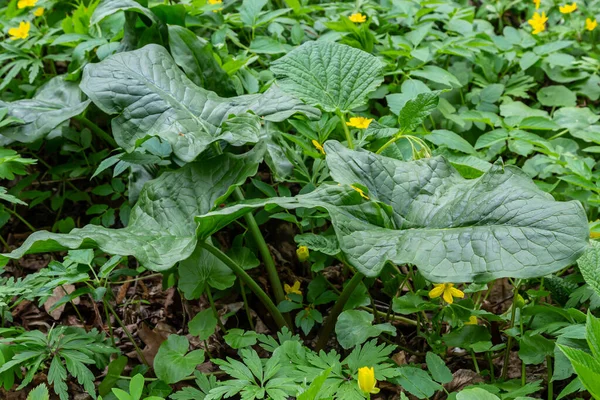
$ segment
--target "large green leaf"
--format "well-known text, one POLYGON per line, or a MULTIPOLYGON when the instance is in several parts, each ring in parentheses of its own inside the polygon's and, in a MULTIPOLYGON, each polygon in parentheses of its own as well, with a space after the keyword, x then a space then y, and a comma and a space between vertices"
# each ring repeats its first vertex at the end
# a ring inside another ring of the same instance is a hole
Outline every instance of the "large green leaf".
POLYGON ((264 146, 257 146, 254 150, 244 155, 223 154, 214 158, 191 163, 176 171, 163 173, 158 179, 147 182, 131 212, 129 225, 122 229, 110 229, 95 225, 88 225, 81 229, 75 229, 68 234, 57 234, 44 231, 34 232, 20 247, 9 254, 0 255, 0 264, 11 258, 19 258, 28 253, 37 253, 82 248, 98 248, 110 254, 136 257, 142 265, 152 270, 160 271, 168 269, 176 263, 189 257, 196 247, 195 223, 193 217, 207 212, 222 201, 233 191, 234 187, 240 185, 249 177, 254 175, 264 152, 264 146))
POLYGON ((373 325, 374 316, 370 312, 359 310, 347 310, 340 314, 335 326, 335 329, 338 341, 345 350, 361 344, 372 337, 376 337, 385 332, 394 336, 396 335, 396 330, 391 324, 387 323, 377 324, 373 325))
POLYGON ((5 145, 14 141, 24 143, 30 143, 44 137, 64 122, 84 111, 90 102, 89 100, 82 100, 82 93, 76 83, 65 81, 63 77, 55 77, 43 86, 32 99, 27 99, 10 102, 4 102, 0 100, 0 108, 8 108, 8 116, 20 119, 24 123, 14 123, 0 129, 0 143, 5 145))
MULTIPOLYGON (((231 136, 222 136, 220 125, 232 115, 244 114, 249 111, 270 121, 282 121, 297 112, 313 117, 319 117, 319 111, 282 92, 276 86, 261 94, 240 96, 231 98, 222 98, 214 93, 198 87, 178 68, 173 59, 163 47, 156 45, 148 45, 138 50, 115 54, 96 64, 86 65, 80 87, 100 109, 109 114, 119 114, 112 122, 113 133, 118 144, 128 151, 132 151, 139 142, 150 136, 158 136, 170 143, 175 154, 184 161, 191 161, 212 143, 218 140, 230 141, 231 136)), ((251 142, 259 142, 256 136, 245 140, 251 142)))
POLYGON ((325 147, 327 164, 333 179, 341 185, 324 185, 311 193, 290 198, 278 198, 247 202, 197 217, 200 237, 206 237, 251 209, 268 205, 278 205, 289 209, 301 207, 326 209, 329 213, 342 251, 356 268, 367 276, 377 276, 386 262, 415 264, 427 279, 436 282, 484 281, 504 277, 527 278, 549 274, 573 263, 586 248, 589 234, 585 213, 579 202, 558 202, 542 191, 517 167, 495 164, 479 178, 466 180, 444 158, 438 157, 409 162, 404 162, 363 151, 348 150, 336 141, 328 141, 325 147), (369 200, 365 199, 349 185, 360 184, 369 200))
POLYGON ((178 382, 191 375, 199 364, 203 363, 205 358, 203 350, 194 350, 188 353, 189 347, 189 340, 184 336, 170 335, 165 342, 162 343, 154 360, 154 370, 157 377, 167 384, 172 384, 178 382))
POLYGON ((322 107, 325 111, 348 111, 364 104, 367 100, 366 96, 380 85, 383 80, 382 72, 383 63, 374 56, 361 50, 349 46, 336 43, 324 42, 307 42, 272 64, 271 69, 280 79, 279 84, 284 90, 300 98, 309 104, 322 107))

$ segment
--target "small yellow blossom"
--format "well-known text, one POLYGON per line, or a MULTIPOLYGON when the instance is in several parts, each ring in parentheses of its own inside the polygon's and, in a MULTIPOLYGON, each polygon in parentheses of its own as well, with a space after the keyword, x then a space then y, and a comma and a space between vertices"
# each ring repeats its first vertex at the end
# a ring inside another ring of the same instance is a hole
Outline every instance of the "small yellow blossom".
POLYGON ((309 256, 309 250, 307 246, 301 246, 296 250, 297 256, 300 262, 304 262, 308 260, 309 256))
POLYGON ((379 393, 380 389, 376 387, 377 381, 375 377, 374 368, 372 367, 362 367, 358 369, 358 384, 359 388, 365 395, 370 394, 375 394, 379 393))
POLYGON ((591 18, 587 18, 585 22, 585 26, 586 30, 591 31, 593 31, 598 25, 598 23, 596 19, 592 20, 591 18))
POLYGON ((39 7, 33 11, 34 16, 39 17, 41 17, 44 13, 44 9, 43 7, 39 7))
POLYGON ((478 320, 476 316, 471 316, 467 322, 465 322, 465 325, 476 325, 478 324, 478 320))
POLYGON ((300 289, 300 285, 301 285, 299 281, 297 281, 291 286, 287 284, 284 284, 284 291, 288 294, 294 293, 295 294, 302 295, 302 291, 300 289))
POLYGON ((366 21, 366 16, 360 13, 353 13, 349 18, 349 20, 355 23, 362 23, 366 21))
POLYGON ((346 125, 360 129, 367 129, 373 119, 370 119, 362 117, 352 117, 349 122, 346 122, 346 125))
POLYGON ((326 154, 322 145, 316 140, 312 140, 312 143, 316 149, 324 155, 326 154))
POLYGON ((548 20, 547 16, 546 15, 543 11, 541 15, 537 12, 533 15, 532 19, 528 20, 528 22, 531 26, 533 29, 532 34, 536 35, 544 31, 545 31, 545 25, 548 20))
POLYGON ((464 293, 458 289, 454 288, 454 284, 450 283, 443 283, 441 284, 434 284, 434 288, 429 293, 429 298, 436 298, 442 296, 444 300, 447 304, 452 304, 454 300, 454 297, 460 298, 464 298, 464 293))
POLYGON ((369 200, 369 197, 365 194, 363 190, 353 185, 351 187, 360 194, 360 196, 367 200, 369 200))
POLYGON ((600 232, 592 231, 590 233, 590 238, 592 239, 596 239, 600 238, 600 232))
MULTIPOLYGON (((222 0, 208 0, 208 4, 213 5, 222 4, 222 0)), ((212 11, 216 13, 224 8, 219 8, 212 11)))
POLYGON ((539 9, 541 4, 541 0, 533 0, 535 5, 535 9, 537 10, 539 9))
POLYGON ((568 14, 573 12, 577 10, 577 3, 573 2, 571 5, 567 4, 564 5, 559 7, 560 12, 563 14, 568 14))
POLYGON ((29 36, 30 24, 31 23, 27 22, 21 21, 19 27, 17 28, 10 28, 8 32, 11 40, 24 39, 25 39, 29 36))
POLYGON ((18 9, 23 9, 27 7, 34 7, 37 2, 37 0, 19 0, 17 4, 18 9))

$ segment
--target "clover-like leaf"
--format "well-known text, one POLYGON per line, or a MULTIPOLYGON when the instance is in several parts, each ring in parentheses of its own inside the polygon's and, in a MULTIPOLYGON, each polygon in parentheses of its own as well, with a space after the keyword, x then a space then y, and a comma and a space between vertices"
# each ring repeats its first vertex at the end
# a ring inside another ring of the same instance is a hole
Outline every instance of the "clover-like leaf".
MULTIPOLYGON (((277 87, 273 87, 263 94, 247 95, 230 98, 224 98, 197 86, 181 71, 165 48, 153 44, 134 51, 115 54, 96 64, 90 64, 85 67, 80 87, 100 109, 109 114, 119 114, 112 122, 112 130, 118 144, 130 153, 141 141, 150 136, 158 136, 170 143, 175 154, 184 161, 189 162, 193 160, 212 143, 219 140, 232 141, 232 135, 222 135, 221 124, 232 115, 244 114, 249 111, 269 121, 281 121, 298 112, 311 117, 319 117, 319 111, 282 92, 277 87)), ((258 137, 245 137, 245 142, 257 143, 258 137)), ((235 143, 240 143, 240 138, 233 136, 235 143)))
POLYGON ((165 342, 162 343, 154 360, 154 370, 158 378, 168 384, 176 383, 185 378, 193 373, 197 366, 203 362, 205 357, 203 350, 195 350, 188 353, 189 347, 189 340, 184 336, 170 335, 165 342))
POLYGON ((396 330, 391 324, 387 323, 377 324, 373 325, 374 316, 370 312, 359 310, 347 310, 340 314, 335 327, 338 342, 345 350, 361 344, 372 337, 376 337, 385 332, 394 336, 396 335, 396 330))
POLYGON ((585 212, 579 202, 558 202, 541 190, 518 168, 496 164, 477 179, 465 179, 441 156, 405 163, 366 151, 353 151, 332 140, 325 145, 327 163, 333 179, 341 185, 323 185, 311 193, 290 198, 277 198, 243 203, 197 217, 200 237, 206 237, 251 209, 271 204, 290 209, 301 207, 325 209, 330 215, 341 249, 351 264, 367 276, 377 276, 387 262, 416 265, 426 278, 435 282, 453 282, 484 281, 504 277, 528 278, 546 275, 571 264, 581 255, 587 246, 589 234, 585 212), (365 187, 366 201, 352 186, 365 187))
POLYGON ((4 102, 0 100, 0 108, 8 108, 8 116, 23 121, 18 123, 12 123, 0 129, 0 143, 5 145, 12 142, 31 143, 46 136, 61 124, 73 117, 78 115, 86 109, 90 102, 89 100, 83 100, 82 92, 76 83, 67 81, 62 77, 55 77, 46 83, 36 94, 32 99, 19 100, 12 102, 4 102))
POLYGON ((272 64, 271 69, 278 78, 280 87, 285 91, 297 96, 309 104, 322 107, 326 111, 349 111, 365 103, 368 94, 376 89, 383 81, 382 71, 383 63, 374 56, 361 50, 349 46, 331 42, 308 42, 292 51, 272 64))
POLYGON ((182 168, 172 172, 166 172, 156 179, 146 183, 135 206, 132 208, 129 225, 122 229, 110 229, 95 225, 89 225, 81 229, 75 229, 68 234, 57 234, 44 231, 34 232, 20 247, 9 254, 0 255, 0 265, 9 258, 19 258, 28 253, 50 252, 81 248, 98 248, 110 254, 136 257, 140 263, 149 269, 159 271, 168 269, 176 263, 189 257, 196 247, 195 225, 193 216, 207 212, 222 201, 239 185, 255 174, 264 153, 264 146, 258 146, 250 152, 239 156, 227 153, 216 157, 188 164, 182 168))

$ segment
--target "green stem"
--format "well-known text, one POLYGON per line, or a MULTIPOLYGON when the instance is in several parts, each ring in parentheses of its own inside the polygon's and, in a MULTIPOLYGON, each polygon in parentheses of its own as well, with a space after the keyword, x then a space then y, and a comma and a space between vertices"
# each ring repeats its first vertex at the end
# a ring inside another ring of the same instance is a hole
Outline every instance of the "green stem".
POLYGON ((27 228, 34 232, 36 231, 36 228, 32 225, 19 214, 15 211, 14 211, 7 207, 5 207, 6 212, 7 211, 18 219, 24 224, 28 227, 27 228))
MULTIPOLYGON (((507 342, 507 346, 505 352, 504 358, 501 375, 502 380, 506 379, 508 371, 508 364, 510 356, 510 351, 512 344, 513 337, 509 335, 507 342)), ((514 321, 515 321, 517 305, 516 301, 516 297, 518 293, 518 285, 514 286, 513 300, 511 310, 511 318, 509 328, 510 330, 514 325, 514 321)))
POLYGON ((248 303, 244 285, 240 280, 240 288, 242 297, 250 328, 253 330, 255 329, 254 323, 252 319, 252 314, 251 316, 250 308, 248 303))
POLYGON ((381 154, 385 149, 398 140, 403 136, 404 132, 404 129, 394 136, 389 140, 382 146, 377 150, 376 154, 381 154))
POLYGON ((115 148, 119 147, 114 138, 107 133, 93 122, 83 116, 80 116, 75 118, 77 120, 87 127, 104 141, 110 145, 115 148))
POLYGON ((250 288, 265 306, 272 316, 280 329, 286 326, 291 329, 291 326, 289 326, 281 313, 277 308, 271 299, 253 279, 247 274, 245 270, 220 250, 214 246, 201 240, 198 245, 207 250, 230 268, 240 279, 245 284, 250 288))
POLYGON ((151 367, 141 350, 135 341, 133 337, 123 322, 119 317, 113 307, 107 302, 104 303, 114 317, 118 324, 119 324, 134 347, 136 352, 142 361, 146 366, 151 367))
POLYGON ((473 350, 470 351, 473 362, 475 369, 476 373, 479 374, 480 374, 480 369, 477 361, 476 356, 473 350))
POLYGON ((346 120, 344 115, 341 111, 337 110, 336 109, 336 113, 340 119, 341 120, 344 131, 348 145, 349 149, 354 149, 353 140, 349 129, 347 123, 346 125, 346 120))
POLYGON ((361 283, 365 276, 359 272, 356 273, 343 290, 340 296, 334 305, 321 330, 319 333, 319 338, 316 346, 316 350, 319 351, 325 347, 334 329, 338 317, 343 310, 344 306, 358 285, 361 283))
POLYGON ((548 386, 547 390, 548 396, 548 400, 552 400, 553 398, 553 384, 552 379, 553 377, 552 360, 551 356, 546 356, 547 370, 547 377, 548 381, 547 386, 548 386))
MULTIPOLYGON (((282 302, 285 298, 283 288, 272 256, 269 250, 265 240, 255 219, 251 211, 244 215, 245 222, 252 236, 257 245, 265 266, 272 289, 277 303, 282 302)), ((244 196, 239 188, 236 188, 233 193, 234 197, 237 201, 241 201, 245 200, 244 196)))
POLYGON ((223 324, 220 318, 217 310, 211 293, 210 286, 207 285, 206 290, 207 297, 211 308, 219 326, 222 330, 224 334, 227 334, 227 330, 223 324))

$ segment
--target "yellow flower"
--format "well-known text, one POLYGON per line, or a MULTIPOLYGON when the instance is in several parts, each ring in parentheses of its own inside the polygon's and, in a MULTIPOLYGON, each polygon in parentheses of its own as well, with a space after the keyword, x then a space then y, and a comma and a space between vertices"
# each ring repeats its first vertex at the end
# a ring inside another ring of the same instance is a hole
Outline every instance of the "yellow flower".
POLYGON ((37 9, 33 11, 33 14, 37 17, 41 17, 44 13, 44 8, 42 7, 38 7, 37 9))
POLYGON ((355 23, 362 23, 366 21, 366 16, 360 13, 353 13, 349 18, 349 20, 355 23))
POLYGON ((573 2, 571 5, 567 4, 564 5, 559 7, 560 12, 563 14, 568 14, 573 12, 577 10, 577 3, 573 2))
POLYGON ((535 8, 537 10, 539 9, 541 4, 541 0, 534 0, 535 8))
POLYGON ((307 246, 300 246, 296 251, 299 261, 304 262, 308 260, 309 256, 309 250, 307 246))
POLYGON ((10 36, 11 40, 24 39, 25 39, 29 36, 30 24, 31 23, 27 22, 21 21, 19 27, 17 28, 10 28, 8 32, 10 36))
POLYGON ((453 298, 455 297, 460 298, 464 298, 464 293, 458 289, 454 288, 454 284, 450 283, 444 283, 442 284, 434 284, 434 288, 429 293, 429 298, 436 298, 442 296, 445 301, 449 304, 453 304, 453 298))
POLYGON ((326 154, 322 145, 316 140, 312 140, 312 143, 316 149, 322 153, 324 155, 326 154))
POLYGON ((600 232, 597 232, 594 231, 590 232, 590 238, 592 239, 596 239, 600 238, 600 232))
POLYGON ((363 190, 353 185, 351 187, 360 194, 360 196, 367 200, 369 200, 369 197, 366 195, 365 194, 363 190))
POLYGON ((288 294, 294 293, 295 294, 302 295, 302 291, 300 289, 300 285, 301 285, 299 281, 297 281, 292 285, 294 286, 287 285, 289 284, 284 284, 284 291, 288 294))
POLYGON ((360 390, 365 394, 374 394, 379 393, 380 389, 376 387, 377 381, 375 378, 374 369, 373 367, 361 367, 358 371, 358 385, 360 390))
POLYGON ((598 23, 596 19, 593 20, 589 18, 587 18, 585 22, 585 26, 586 30, 591 31, 592 31, 597 27, 598 23))
POLYGON ((476 316, 471 316, 467 322, 465 322, 465 325, 476 325, 478 324, 478 320, 476 316))
POLYGON ((532 34, 536 35, 544 31, 545 31, 545 24, 548 20, 547 16, 546 15, 543 11, 541 15, 537 12, 533 15, 532 19, 528 20, 528 22, 531 26, 533 29, 532 34))
POLYGON ((373 119, 370 119, 362 117, 352 117, 349 122, 346 122, 346 125, 357 128, 362 129, 367 129, 373 119))
POLYGON ((18 9, 23 9, 27 7, 34 7, 37 2, 37 0, 19 0, 17 4, 18 9))
MULTIPOLYGON (((222 0, 208 0, 208 4, 212 5, 221 4, 222 4, 222 0)), ((224 8, 219 8, 212 11, 216 13, 224 8)))

